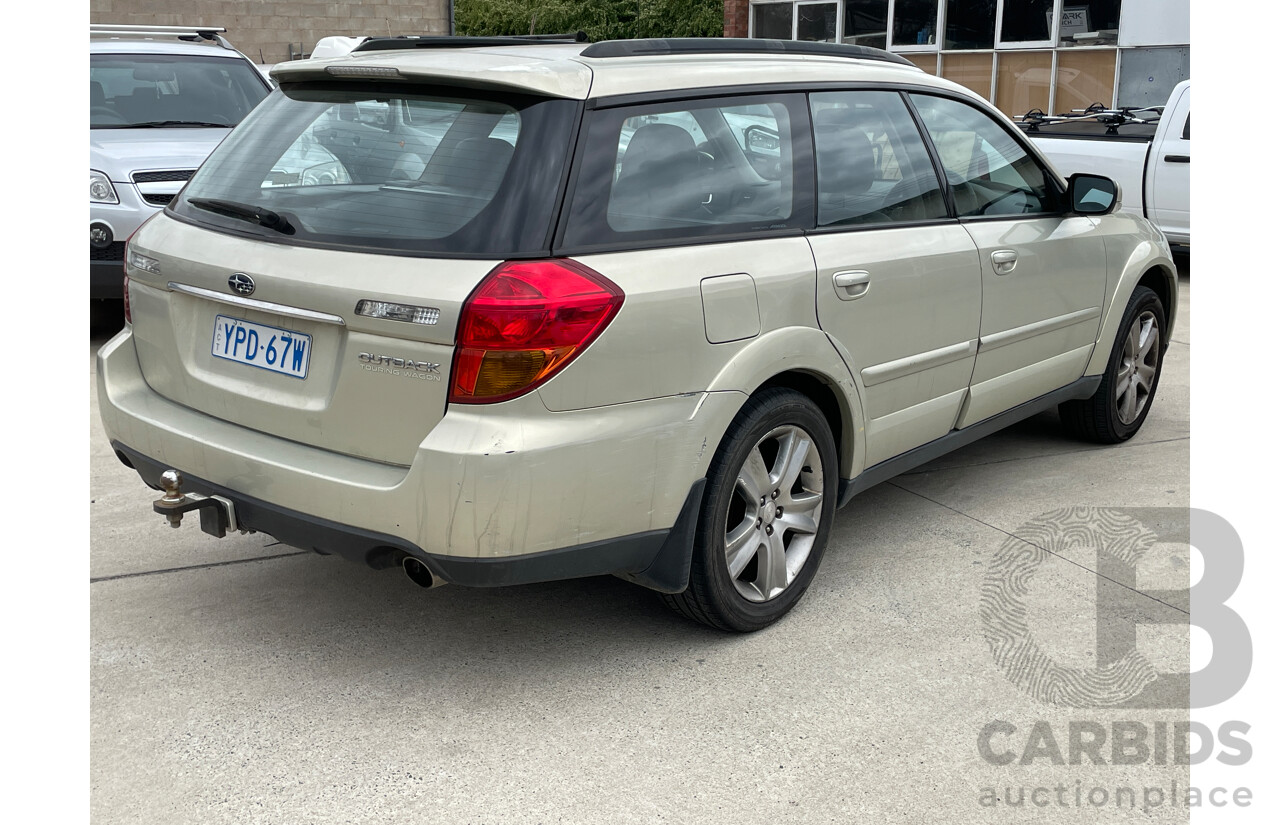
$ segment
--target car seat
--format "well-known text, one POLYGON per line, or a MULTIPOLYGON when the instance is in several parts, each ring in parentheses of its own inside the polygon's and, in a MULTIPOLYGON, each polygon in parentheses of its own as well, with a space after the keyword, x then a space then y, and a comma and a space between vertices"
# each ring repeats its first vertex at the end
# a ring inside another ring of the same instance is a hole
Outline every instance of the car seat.
POLYGON ((877 176, 876 161, 873 145, 860 124, 856 113, 850 109, 834 108, 819 111, 813 115, 817 156, 818 220, 820 225, 886 219, 879 212, 882 200, 870 192, 877 176))
POLYGON ((684 129, 671 124, 646 124, 634 132, 623 155, 619 176, 613 187, 609 204, 608 222, 616 230, 641 230, 703 222, 701 205, 707 194, 701 183, 697 148, 692 135, 684 129))

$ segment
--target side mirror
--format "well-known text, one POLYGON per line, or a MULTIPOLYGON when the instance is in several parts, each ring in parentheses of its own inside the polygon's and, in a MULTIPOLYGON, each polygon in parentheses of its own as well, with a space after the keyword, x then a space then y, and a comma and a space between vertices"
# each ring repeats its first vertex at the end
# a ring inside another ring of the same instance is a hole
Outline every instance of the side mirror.
POLYGON ((1071 176, 1068 181, 1068 193, 1072 212, 1083 215, 1104 215, 1114 211, 1120 200, 1119 186, 1111 179, 1103 176, 1083 173, 1078 173, 1071 176))
POLYGON ((749 152, 756 154, 774 156, 780 151, 780 139, 777 131, 761 125, 754 124, 747 127, 744 131, 746 147, 749 152))

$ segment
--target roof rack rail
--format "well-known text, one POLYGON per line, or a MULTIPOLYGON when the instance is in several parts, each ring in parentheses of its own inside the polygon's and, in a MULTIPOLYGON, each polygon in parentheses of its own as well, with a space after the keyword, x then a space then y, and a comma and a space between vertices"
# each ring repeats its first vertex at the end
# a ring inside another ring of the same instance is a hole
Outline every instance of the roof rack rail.
POLYGON ((448 49, 461 48, 515 46, 542 43, 588 43, 587 35, 582 31, 572 33, 501 36, 394 36, 370 37, 351 51, 356 52, 429 48, 448 49))
POLYGON ((656 38, 652 39, 617 40, 603 41, 587 47, 582 53, 583 58, 610 58, 655 55, 727 54, 793 54, 871 60, 910 66, 915 65, 905 58, 884 50, 852 44, 746 38, 656 38))
POLYGON ((233 46, 221 35, 228 30, 224 27, 202 26, 163 26, 120 24, 90 24, 90 37, 136 37, 141 36, 151 38, 175 38, 188 41, 203 40, 216 43, 228 49, 234 50, 233 46))

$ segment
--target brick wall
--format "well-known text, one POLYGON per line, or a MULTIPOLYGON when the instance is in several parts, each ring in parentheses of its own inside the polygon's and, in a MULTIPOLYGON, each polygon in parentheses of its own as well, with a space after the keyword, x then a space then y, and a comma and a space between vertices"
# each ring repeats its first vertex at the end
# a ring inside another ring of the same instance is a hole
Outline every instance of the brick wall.
POLYGON ((748 37, 749 0, 724 0, 724 37, 748 37))
POLYGON ((414 2, 399 0, 349 0, 345 2, 320 2, 316 0, 140 0, 90 0, 90 22, 141 25, 221 26, 228 30, 226 36, 234 46, 256 62, 271 64, 289 60, 289 44, 309 53, 319 38, 332 35, 376 35, 447 34, 448 8, 446 0, 421 0, 414 2))

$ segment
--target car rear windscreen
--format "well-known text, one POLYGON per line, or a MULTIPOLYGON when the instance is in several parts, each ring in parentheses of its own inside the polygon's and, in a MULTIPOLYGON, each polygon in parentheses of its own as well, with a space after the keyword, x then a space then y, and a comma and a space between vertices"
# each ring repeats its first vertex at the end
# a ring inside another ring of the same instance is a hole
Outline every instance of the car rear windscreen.
POLYGON ((578 103, 522 96, 363 83, 291 85, 276 91, 215 150, 170 209, 180 217, 215 228, 283 243, 346 247, 369 251, 469 256, 535 255, 548 249, 554 209, 578 103))

